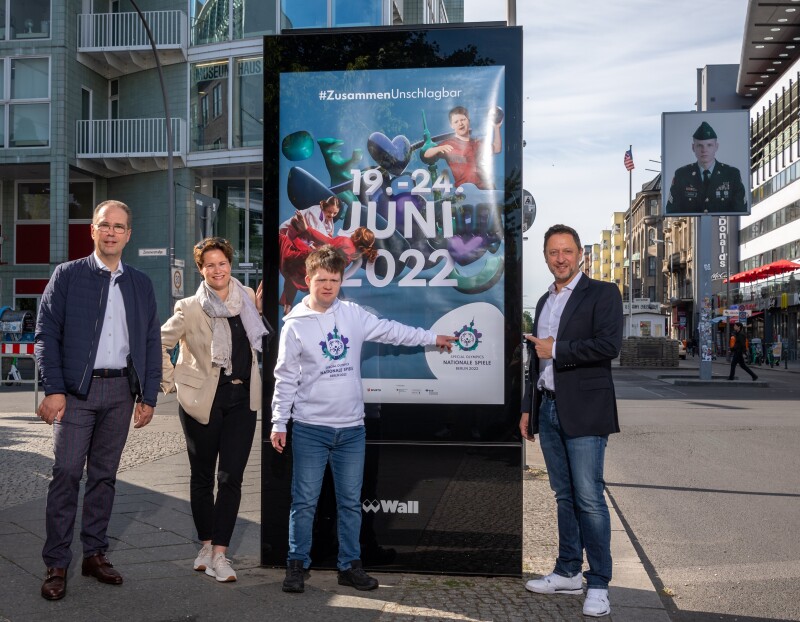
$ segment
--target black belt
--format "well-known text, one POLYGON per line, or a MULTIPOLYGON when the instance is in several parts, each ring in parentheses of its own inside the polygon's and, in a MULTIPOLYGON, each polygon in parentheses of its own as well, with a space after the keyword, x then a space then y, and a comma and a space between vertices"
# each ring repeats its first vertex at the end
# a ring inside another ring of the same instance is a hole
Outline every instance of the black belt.
POLYGON ((94 369, 92 372, 92 378, 115 378, 124 377, 128 376, 128 368, 123 368, 121 369, 94 369))
POLYGON ((555 391, 552 391, 544 387, 539 387, 539 391, 543 396, 548 398, 549 399, 554 401, 556 400, 556 396, 555 391))

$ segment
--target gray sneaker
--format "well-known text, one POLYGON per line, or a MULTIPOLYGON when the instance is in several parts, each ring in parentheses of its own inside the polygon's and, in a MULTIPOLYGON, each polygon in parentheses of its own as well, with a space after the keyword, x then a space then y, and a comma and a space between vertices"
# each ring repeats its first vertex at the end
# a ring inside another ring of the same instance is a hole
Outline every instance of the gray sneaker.
POLYGON ((193 569, 197 571, 205 571, 212 563, 212 545, 210 544, 204 544, 198 553, 193 565, 193 569))
POLYGON ((358 590, 367 591, 376 589, 379 585, 379 581, 371 577, 363 570, 361 560, 353 560, 351 563, 351 568, 338 571, 338 583, 341 585, 351 586, 358 590))
POLYGON ((222 553, 217 553, 213 558, 212 565, 206 568, 205 573, 210 576, 215 578, 219 582, 234 582, 238 579, 236 573, 232 567, 229 559, 222 553))

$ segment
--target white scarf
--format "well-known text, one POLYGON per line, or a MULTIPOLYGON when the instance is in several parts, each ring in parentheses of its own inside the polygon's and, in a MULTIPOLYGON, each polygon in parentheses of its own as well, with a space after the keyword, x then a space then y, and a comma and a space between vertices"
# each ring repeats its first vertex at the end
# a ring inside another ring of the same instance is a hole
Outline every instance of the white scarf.
POLYGON ((212 363, 223 368, 227 376, 232 374, 232 340, 230 326, 226 318, 240 316, 251 346, 254 350, 262 351, 262 337, 270 332, 265 327, 257 310, 240 281, 232 277, 229 284, 229 292, 225 302, 203 280, 198 288, 196 296, 206 314, 213 319, 211 350, 212 363))

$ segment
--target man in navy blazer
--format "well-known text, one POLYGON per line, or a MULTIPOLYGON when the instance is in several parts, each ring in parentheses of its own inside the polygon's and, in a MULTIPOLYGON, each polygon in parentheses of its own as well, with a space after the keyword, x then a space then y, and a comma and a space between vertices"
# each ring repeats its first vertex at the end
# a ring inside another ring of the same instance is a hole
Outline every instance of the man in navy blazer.
POLYGON ((587 593, 583 609, 584 615, 598 617, 610 614, 608 587, 612 573, 610 546, 610 518, 604 495, 603 464, 608 435, 619 431, 615 393, 611 371, 611 361, 618 356, 622 341, 623 315, 621 298, 617 285, 591 279, 579 271, 582 248, 577 231, 565 225, 554 225, 544 235, 545 262, 556 280, 537 303, 533 334, 528 337, 534 348, 523 402, 520 428, 523 438, 533 441, 538 432, 552 490, 556 496, 559 537, 559 554, 552 574, 526 583, 526 589, 539 593, 582 593, 582 565, 584 548, 589 565, 586 573, 587 593))

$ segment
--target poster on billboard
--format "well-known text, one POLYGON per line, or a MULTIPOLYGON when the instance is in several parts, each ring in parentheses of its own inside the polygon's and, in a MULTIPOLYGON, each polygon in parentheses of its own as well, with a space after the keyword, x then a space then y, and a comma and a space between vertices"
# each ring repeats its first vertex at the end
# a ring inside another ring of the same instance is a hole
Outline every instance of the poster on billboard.
MULTIPOLYGON (((365 343, 361 364, 365 402, 384 403, 504 404, 506 389, 506 295, 509 240, 506 232, 509 212, 519 220, 521 188, 508 188, 507 139, 507 77, 505 65, 482 61, 473 65, 398 67, 386 62, 373 69, 367 60, 362 68, 337 67, 324 60, 321 70, 305 65, 300 72, 286 58, 286 48, 277 72, 277 150, 272 170, 277 207, 278 276, 277 281, 279 319, 302 301, 307 292, 304 261, 307 254, 325 243, 341 249, 348 258, 340 297, 357 303, 377 316, 457 337, 452 352, 365 343)), ((372 36, 389 48, 388 33, 359 34, 362 44, 372 36)), ((272 183, 265 153, 265 189, 272 183)), ((518 261, 516 245, 512 243, 511 263, 518 261)))
POLYGON ((697 216, 705 214, 732 216, 748 215, 750 211, 750 176, 749 113, 745 110, 714 112, 675 112, 662 114, 662 168, 665 180, 671 181, 663 186, 664 216, 697 216))

